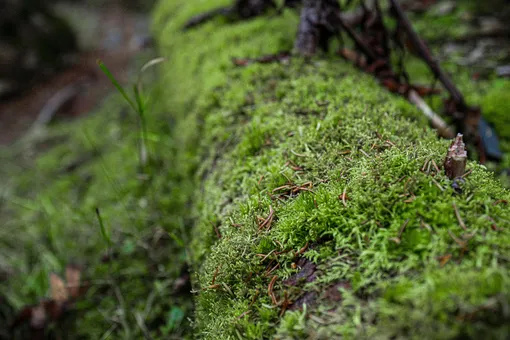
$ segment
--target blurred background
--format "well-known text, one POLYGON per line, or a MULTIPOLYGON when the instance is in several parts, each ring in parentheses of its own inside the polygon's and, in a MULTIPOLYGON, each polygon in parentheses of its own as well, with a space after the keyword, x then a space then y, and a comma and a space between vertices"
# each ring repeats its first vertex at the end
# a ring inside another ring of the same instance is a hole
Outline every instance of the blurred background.
POLYGON ((104 76, 98 76, 97 58, 108 59, 110 69, 121 79, 125 78, 126 67, 133 55, 150 45, 149 32, 149 12, 154 1, 130 0, 57 1, 21 0, 0 0, 0 145, 10 144, 37 121, 42 125, 56 118, 66 118, 78 116, 90 110, 102 98, 109 87, 104 76))

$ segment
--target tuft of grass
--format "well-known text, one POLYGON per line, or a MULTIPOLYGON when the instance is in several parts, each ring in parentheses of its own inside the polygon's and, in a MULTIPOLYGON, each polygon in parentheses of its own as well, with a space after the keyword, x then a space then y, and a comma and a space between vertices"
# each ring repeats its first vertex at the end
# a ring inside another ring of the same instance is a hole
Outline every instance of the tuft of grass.
POLYGON ((110 71, 103 61, 99 59, 97 61, 98 66, 111 82, 124 99, 137 114, 139 121, 140 138, 139 141, 139 159, 141 172, 144 172, 149 160, 149 156, 147 150, 148 137, 147 122, 147 99, 143 91, 142 80, 142 76, 144 72, 158 64, 164 62, 166 58, 154 58, 143 65, 139 72, 137 82, 132 87, 134 101, 131 97, 110 71))

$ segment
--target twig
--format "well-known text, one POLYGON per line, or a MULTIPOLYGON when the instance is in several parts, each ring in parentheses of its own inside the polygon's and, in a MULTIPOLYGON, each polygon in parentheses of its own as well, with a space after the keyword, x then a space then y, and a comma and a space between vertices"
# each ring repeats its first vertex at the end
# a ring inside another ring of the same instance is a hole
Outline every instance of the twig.
POLYGON ((463 109, 467 108, 462 95, 458 89, 455 86, 449 77, 441 69, 439 65, 432 56, 429 49, 423 40, 418 36, 397 0, 390 0, 392 10, 399 22, 406 31, 408 38, 418 53, 426 62, 432 72, 441 82, 453 98, 461 107, 463 109))
POLYGON ((400 239, 402 235, 410 220, 409 217, 403 224, 400 229, 398 235, 398 239, 400 239))
POLYGON ((275 283, 278 278, 278 277, 276 274, 271 280, 268 287, 268 294, 271 298, 274 305, 278 304, 273 290, 274 288, 275 283))
POLYGON ((216 268, 215 272, 214 272, 212 280, 211 285, 214 285, 216 280, 216 278, 218 274, 219 270, 221 266, 222 265, 218 265, 216 268))
POLYGON ((440 170, 436 162, 434 161, 436 160, 432 160, 432 163, 435 169, 437 174, 441 173, 440 172, 440 170))
POLYGON ((456 237, 454 233, 450 230, 448 230, 449 235, 450 235, 455 242, 462 248, 465 248, 467 244, 466 242, 461 240, 456 237))
POLYGON ((36 119, 32 125, 31 130, 33 130, 41 126, 47 125, 62 106, 77 96, 88 84, 86 80, 80 80, 80 81, 70 84, 59 90, 45 103, 43 107, 40 111, 36 119))
POLYGON ((280 264, 278 263, 268 271, 265 274, 265 276, 268 276, 274 271, 280 267, 280 264))
POLYGON ((269 206, 270 210, 270 212, 268 216, 259 226, 259 231, 265 228, 268 229, 272 226, 271 225, 274 215, 274 211, 272 207, 273 206, 269 206))
POLYGON ((463 229, 467 231, 467 228, 464 223, 461 217, 457 207, 455 203, 453 203, 453 205, 456 217, 460 225, 463 229))
POLYGON ((440 116, 436 114, 418 94, 415 90, 411 89, 408 93, 408 100, 412 103, 419 109, 420 109, 425 116, 430 120, 431 124, 437 131, 440 136, 444 138, 450 139, 455 136, 452 130, 440 116))
POLYGON ((261 262, 265 261, 269 256, 275 252, 275 249, 274 249, 267 254, 266 255, 262 254, 256 254, 256 256, 264 257, 261 260, 261 262))
POLYGON ((309 244, 307 241, 306 243, 299 251, 295 253, 295 257, 296 256, 303 254, 307 249, 309 245, 309 244))
POLYGON ((464 173, 461 177, 464 178, 468 176, 472 173, 473 169, 469 169, 468 171, 464 173))
POLYGON ((341 199, 344 206, 347 207, 346 200, 346 191, 347 187, 345 187, 341 196, 341 199))
POLYGON ((373 62, 378 59, 372 51, 362 40, 354 31, 344 20, 340 14, 338 14, 336 19, 337 19, 340 26, 344 29, 354 42, 357 48, 363 52, 367 57, 368 58, 367 62, 373 62))
POLYGON ((247 315, 252 312, 250 311, 252 310, 248 310, 244 312, 235 319, 238 320, 247 315))
POLYGON ((216 234, 219 239, 223 238, 222 237, 222 236, 219 229, 214 223, 210 222, 213 227, 216 234))
POLYGON ((431 178, 435 185, 436 185, 443 193, 444 189, 434 178, 431 178))
POLYGON ((255 294, 252 299, 249 306, 248 307, 248 308, 252 308, 250 307, 253 305, 260 293, 260 290, 257 289, 255 294))

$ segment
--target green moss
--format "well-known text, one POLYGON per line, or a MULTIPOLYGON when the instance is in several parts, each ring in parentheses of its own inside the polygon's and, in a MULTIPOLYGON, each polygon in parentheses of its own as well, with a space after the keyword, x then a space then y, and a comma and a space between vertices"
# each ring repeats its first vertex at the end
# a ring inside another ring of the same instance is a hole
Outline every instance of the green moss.
MULTIPOLYGON (((6 222, 0 234, 0 270, 9 269, 10 279, 1 283, 2 295, 10 307, 18 309, 48 295, 48 273, 61 273, 69 262, 84 264, 84 279, 92 283, 87 295, 78 302, 79 319, 73 336, 98 339, 114 328, 112 338, 144 337, 140 315, 153 338, 263 339, 409 337, 502 337, 508 333, 507 305, 510 299, 508 271, 510 212, 502 200, 510 200, 510 196, 484 167, 471 163, 462 194, 455 194, 444 174, 435 172, 430 159, 441 165, 448 143, 438 140, 422 115, 402 99, 385 92, 370 76, 360 73, 337 58, 321 56, 307 61, 294 56, 289 63, 234 67, 231 57, 250 57, 292 49, 298 21, 296 13, 287 10, 283 14, 230 24, 218 19, 185 33, 180 28, 191 16, 231 1, 227 0, 162 1, 154 12, 154 28, 161 54, 170 60, 162 65, 161 80, 151 101, 157 103, 148 117, 149 149, 153 159, 147 176, 138 176, 136 116, 119 117, 126 106, 118 96, 110 97, 98 112, 76 124, 51 127, 52 147, 30 163, 33 149, 24 149, 2 177, 11 179, 4 190, 0 208, 6 222), (101 263, 106 250, 93 210, 99 206, 117 256, 112 263, 101 263), (174 294, 174 284, 187 264, 191 267, 194 296, 174 294), (281 304, 275 307, 267 289, 274 276, 274 295, 281 304), (282 310, 285 296, 296 305, 282 310), (467 228, 463 229, 456 216, 455 206, 467 228)), ((472 103, 481 103, 503 137, 505 130, 498 125, 505 107, 505 93, 496 83, 486 86, 487 92, 479 92, 464 73, 458 76, 472 103)))
POLYGON ((218 21, 182 34, 177 32, 190 16, 225 2, 219 1, 195 2, 163 1, 157 9, 155 27, 162 53, 171 55, 171 63, 166 65, 163 81, 169 89, 168 106, 173 107, 183 155, 195 157, 197 191, 193 198, 195 223, 191 245, 196 296, 195 331, 200 338, 279 338, 386 337, 416 337, 424 334, 435 338, 487 334, 497 337, 507 330, 508 316, 487 317, 486 307, 501 313, 509 300, 507 255, 509 251, 509 211, 504 205, 495 203, 510 196, 484 168, 473 163, 468 166, 472 171, 461 195, 455 194, 443 173, 425 173, 420 170, 430 159, 441 165, 448 143, 437 139, 420 114, 404 101, 385 92, 368 76, 359 73, 338 59, 316 59, 304 61, 294 57, 289 64, 251 65, 241 69, 231 64, 230 58, 262 55, 290 49, 295 33, 297 16, 288 10, 283 16, 228 24, 218 21), (294 253, 307 246, 303 256, 317 264, 313 280, 293 286, 283 281, 303 269, 293 267, 294 253), (286 293, 293 302, 310 292, 309 306, 300 311, 288 311, 281 316, 281 306, 274 306, 267 291, 274 274, 274 295, 281 303, 286 293), (341 302, 334 302, 324 291, 339 282, 345 282, 341 302), (313 189, 290 192, 284 186, 295 188, 313 182, 313 189), (261 221, 268 219, 272 210, 275 214, 268 229, 260 228, 261 221), (458 211, 468 230, 459 225, 454 206, 458 211), (345 205, 339 197, 346 192, 345 205))

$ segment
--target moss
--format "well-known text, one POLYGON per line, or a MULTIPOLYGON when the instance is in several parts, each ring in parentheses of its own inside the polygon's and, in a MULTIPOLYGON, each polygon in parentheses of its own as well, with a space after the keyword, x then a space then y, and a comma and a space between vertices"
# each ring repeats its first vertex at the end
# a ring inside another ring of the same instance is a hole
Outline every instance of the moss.
POLYGON ((471 172, 460 196, 455 194, 448 179, 440 172, 426 173, 420 170, 430 159, 441 165, 448 143, 436 138, 419 113, 408 104, 384 91, 368 76, 359 73, 337 59, 291 60, 290 64, 253 65, 238 69, 229 60, 235 56, 255 56, 290 49, 295 33, 297 16, 288 10, 281 17, 263 18, 232 24, 216 21, 185 33, 178 33, 184 22, 192 15, 225 3, 221 1, 162 1, 156 11, 155 29, 162 53, 171 57, 163 75, 168 91, 168 106, 175 108, 177 138, 185 148, 180 154, 195 158, 197 191, 193 198, 195 223, 190 247, 196 296, 195 331, 199 338, 268 338, 397 337, 429 336, 436 338, 505 334, 509 316, 503 313, 510 296, 508 278, 509 210, 498 200, 509 199, 510 195, 483 167, 470 163, 471 172), (305 270, 295 266, 300 252, 317 266, 306 282, 290 284, 288 280, 305 270), (301 310, 285 311, 273 304, 267 290, 275 274, 274 291, 276 300, 283 304, 285 294, 293 302, 307 301, 301 310), (324 293, 344 281, 339 301, 324 293), (455 214, 455 206, 467 228, 463 230, 455 214))
MULTIPOLYGON (((190 16, 231 1, 227 0, 199 1, 162 0, 154 12, 154 28, 161 54, 169 58, 160 73, 161 86, 156 86, 151 102, 157 103, 148 117, 151 163, 148 175, 138 176, 136 118, 122 113, 126 106, 118 96, 109 97, 98 112, 76 124, 52 126, 47 148, 32 164, 33 148, 22 149, 2 177, 10 179, 0 203, 4 224, 0 237, 0 270, 10 270, 9 280, 1 283, 1 292, 10 308, 18 309, 48 295, 48 273, 61 271, 71 261, 84 265, 84 279, 92 283, 87 295, 78 302, 77 329, 65 331, 77 338, 100 338, 113 328, 112 338, 146 336, 138 322, 140 314, 153 338, 258 339, 412 337, 503 337, 507 334, 509 293, 508 266, 510 212, 501 200, 510 200, 510 195, 486 169, 471 161, 462 194, 455 194, 444 174, 435 172, 430 159, 441 165, 448 143, 437 139, 425 120, 409 103, 384 91, 371 77, 360 73, 337 58, 322 56, 306 61, 293 56, 289 64, 251 65, 240 69, 231 63, 231 57, 250 57, 292 49, 298 18, 294 12, 231 24, 218 19, 183 34, 181 27, 190 16), (93 212, 99 206, 114 244, 115 261, 102 263, 106 248, 93 212), (174 288, 187 264, 191 265, 194 311, 189 294, 176 295, 174 288), (277 307, 267 289, 272 281, 277 307), (459 225, 455 206, 467 229, 459 225), (284 308, 286 299, 293 303, 284 308)), ((505 95, 496 83, 486 84, 482 93, 468 81, 468 73, 461 73, 463 90, 469 91, 469 99, 488 108, 490 122, 500 121, 505 95)), ((5 322, 3 305, 0 322, 5 322)))

